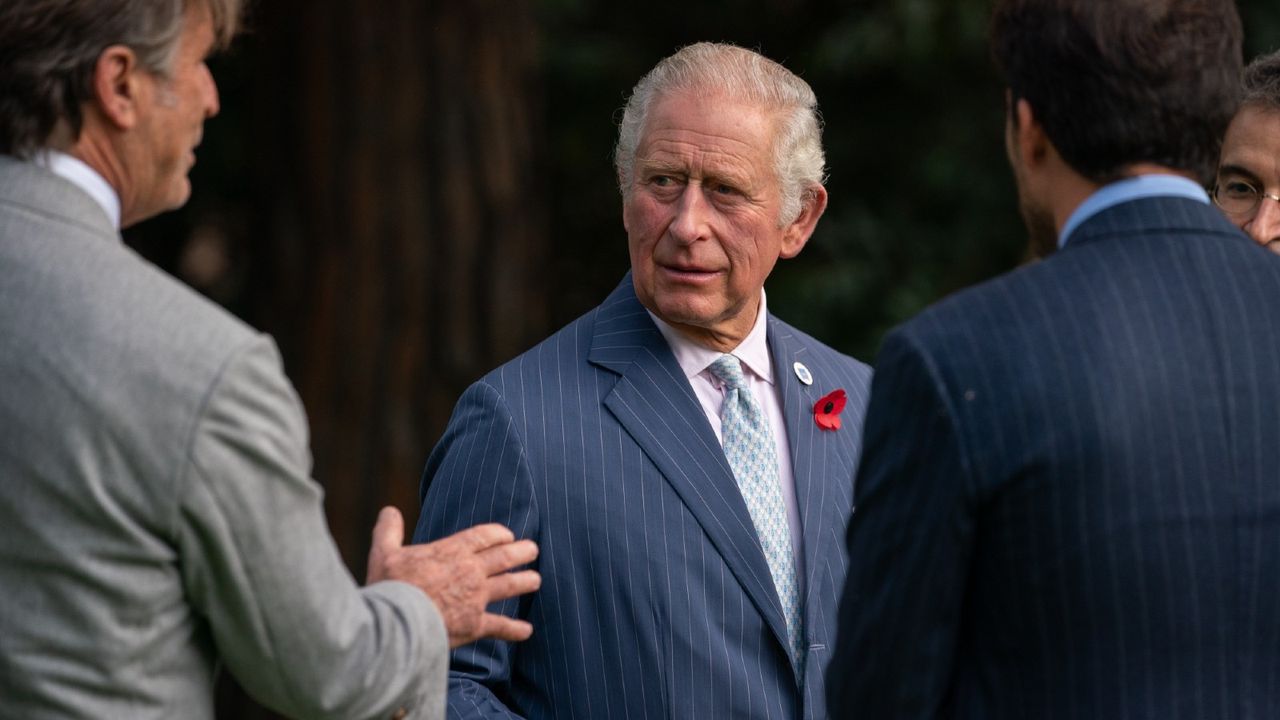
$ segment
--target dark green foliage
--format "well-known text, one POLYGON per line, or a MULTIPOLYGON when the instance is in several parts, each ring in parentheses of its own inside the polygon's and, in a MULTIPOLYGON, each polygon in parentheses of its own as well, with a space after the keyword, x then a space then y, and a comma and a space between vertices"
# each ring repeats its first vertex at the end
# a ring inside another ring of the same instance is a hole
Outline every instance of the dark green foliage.
MULTIPOLYGON (((816 89, 826 123, 830 205, 812 241, 800 257, 779 264, 768 284, 771 310, 833 345, 870 362, 884 332, 942 296, 1010 269, 1023 258, 1025 239, 1003 145, 1003 88, 992 66, 986 44, 988 0, 907 0, 851 3, 814 0, 685 3, 655 12, 653 6, 580 0, 544 0, 542 13, 550 137, 551 231, 561 294, 553 308, 557 320, 569 319, 602 298, 628 265, 610 159, 617 112, 633 84, 652 64, 681 45, 700 40, 723 40, 760 50, 800 74, 816 89)), ((1246 56, 1280 45, 1280 6, 1255 0, 1240 4, 1250 43, 1246 56)))

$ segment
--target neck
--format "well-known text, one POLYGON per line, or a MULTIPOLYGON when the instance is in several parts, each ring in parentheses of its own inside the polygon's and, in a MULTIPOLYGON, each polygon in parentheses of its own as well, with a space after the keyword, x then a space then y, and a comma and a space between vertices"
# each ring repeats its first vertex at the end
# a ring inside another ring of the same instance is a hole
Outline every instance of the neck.
POLYGON ((78 136, 74 136, 65 121, 59 121, 47 144, 49 148, 65 153, 83 162, 100 175, 111 187, 120 201, 122 213, 121 224, 126 227, 140 220, 130 212, 132 204, 125 190, 128 186, 124 164, 120 160, 120 153, 102 128, 91 108, 86 107, 83 127, 78 136))
POLYGON ((693 325, 670 320, 649 308, 658 317, 685 339, 699 346, 722 353, 728 353, 739 347, 751 333, 755 327, 762 308, 762 290, 749 305, 741 310, 732 317, 710 326, 693 325))

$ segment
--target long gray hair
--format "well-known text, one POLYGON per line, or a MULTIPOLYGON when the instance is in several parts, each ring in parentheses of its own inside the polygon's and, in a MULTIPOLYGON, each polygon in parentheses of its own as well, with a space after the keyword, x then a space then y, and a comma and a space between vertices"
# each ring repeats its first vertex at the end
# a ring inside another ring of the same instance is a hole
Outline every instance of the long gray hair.
POLYGON ((682 92, 691 92, 706 96, 722 96, 780 113, 773 149, 775 174, 780 186, 782 202, 779 225, 786 225, 799 216, 807 193, 814 185, 821 185, 825 178, 825 158, 821 140, 821 125, 815 94, 806 82, 778 63, 750 50, 728 44, 703 42, 687 46, 661 61, 638 82, 624 109, 614 158, 620 189, 624 196, 629 194, 634 181, 634 165, 637 149, 649 110, 658 98, 682 92))

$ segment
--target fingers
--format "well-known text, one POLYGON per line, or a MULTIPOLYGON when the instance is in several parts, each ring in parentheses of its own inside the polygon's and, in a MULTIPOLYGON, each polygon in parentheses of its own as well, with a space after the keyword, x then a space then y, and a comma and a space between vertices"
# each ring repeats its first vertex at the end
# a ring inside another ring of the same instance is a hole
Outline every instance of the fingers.
POLYGON ((515 538, 511 530, 500 524, 494 523, 488 523, 469 528, 437 541, 441 543, 460 544, 467 548, 472 552, 478 552, 494 546, 513 542, 515 538))
POLYGON ((532 570, 526 570, 517 572, 499 574, 489 578, 486 584, 490 603, 533 592, 539 589, 541 582, 540 574, 532 570))
POLYGON ((381 509, 374 527, 372 547, 377 548, 383 551, 392 550, 403 546, 404 530, 404 524, 402 516, 398 509, 392 506, 386 506, 381 509))
POLYGON ((514 542, 490 547, 479 553, 478 558, 484 570, 486 575, 494 575, 531 562, 538 557, 538 546, 532 540, 521 540, 514 542))
POLYGON ((388 506, 381 509, 372 532, 372 540, 368 562, 367 582, 374 582, 380 579, 383 573, 382 566, 384 559, 403 545, 404 529, 404 523, 402 515, 395 507, 388 506))
POLYGON ((528 622, 511 618, 500 614, 486 613, 481 617, 480 630, 480 637, 494 638, 507 641, 516 642, 523 641, 532 636, 533 626, 528 622))

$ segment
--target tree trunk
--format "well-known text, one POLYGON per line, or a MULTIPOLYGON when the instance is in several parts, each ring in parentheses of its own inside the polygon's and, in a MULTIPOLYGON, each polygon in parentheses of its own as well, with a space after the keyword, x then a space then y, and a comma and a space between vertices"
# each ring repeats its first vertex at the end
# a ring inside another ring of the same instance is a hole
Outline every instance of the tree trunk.
MULTIPOLYGON (((543 133, 535 20, 527 0, 474 0, 465 3, 385 0, 372 4, 344 0, 258 2, 240 51, 253 70, 240 99, 224 83, 224 105, 246 103, 246 140, 255 151, 246 172, 256 186, 248 226, 261 229, 250 249, 243 313, 250 322, 275 336, 310 418, 316 479, 324 485, 330 527, 348 565, 362 581, 370 531, 379 507, 391 503, 404 511, 409 533, 418 515, 418 478, 459 394, 478 377, 547 334, 547 239, 539 146, 543 133)), ((220 717, 260 717, 239 691, 224 687, 219 700, 220 717)))

